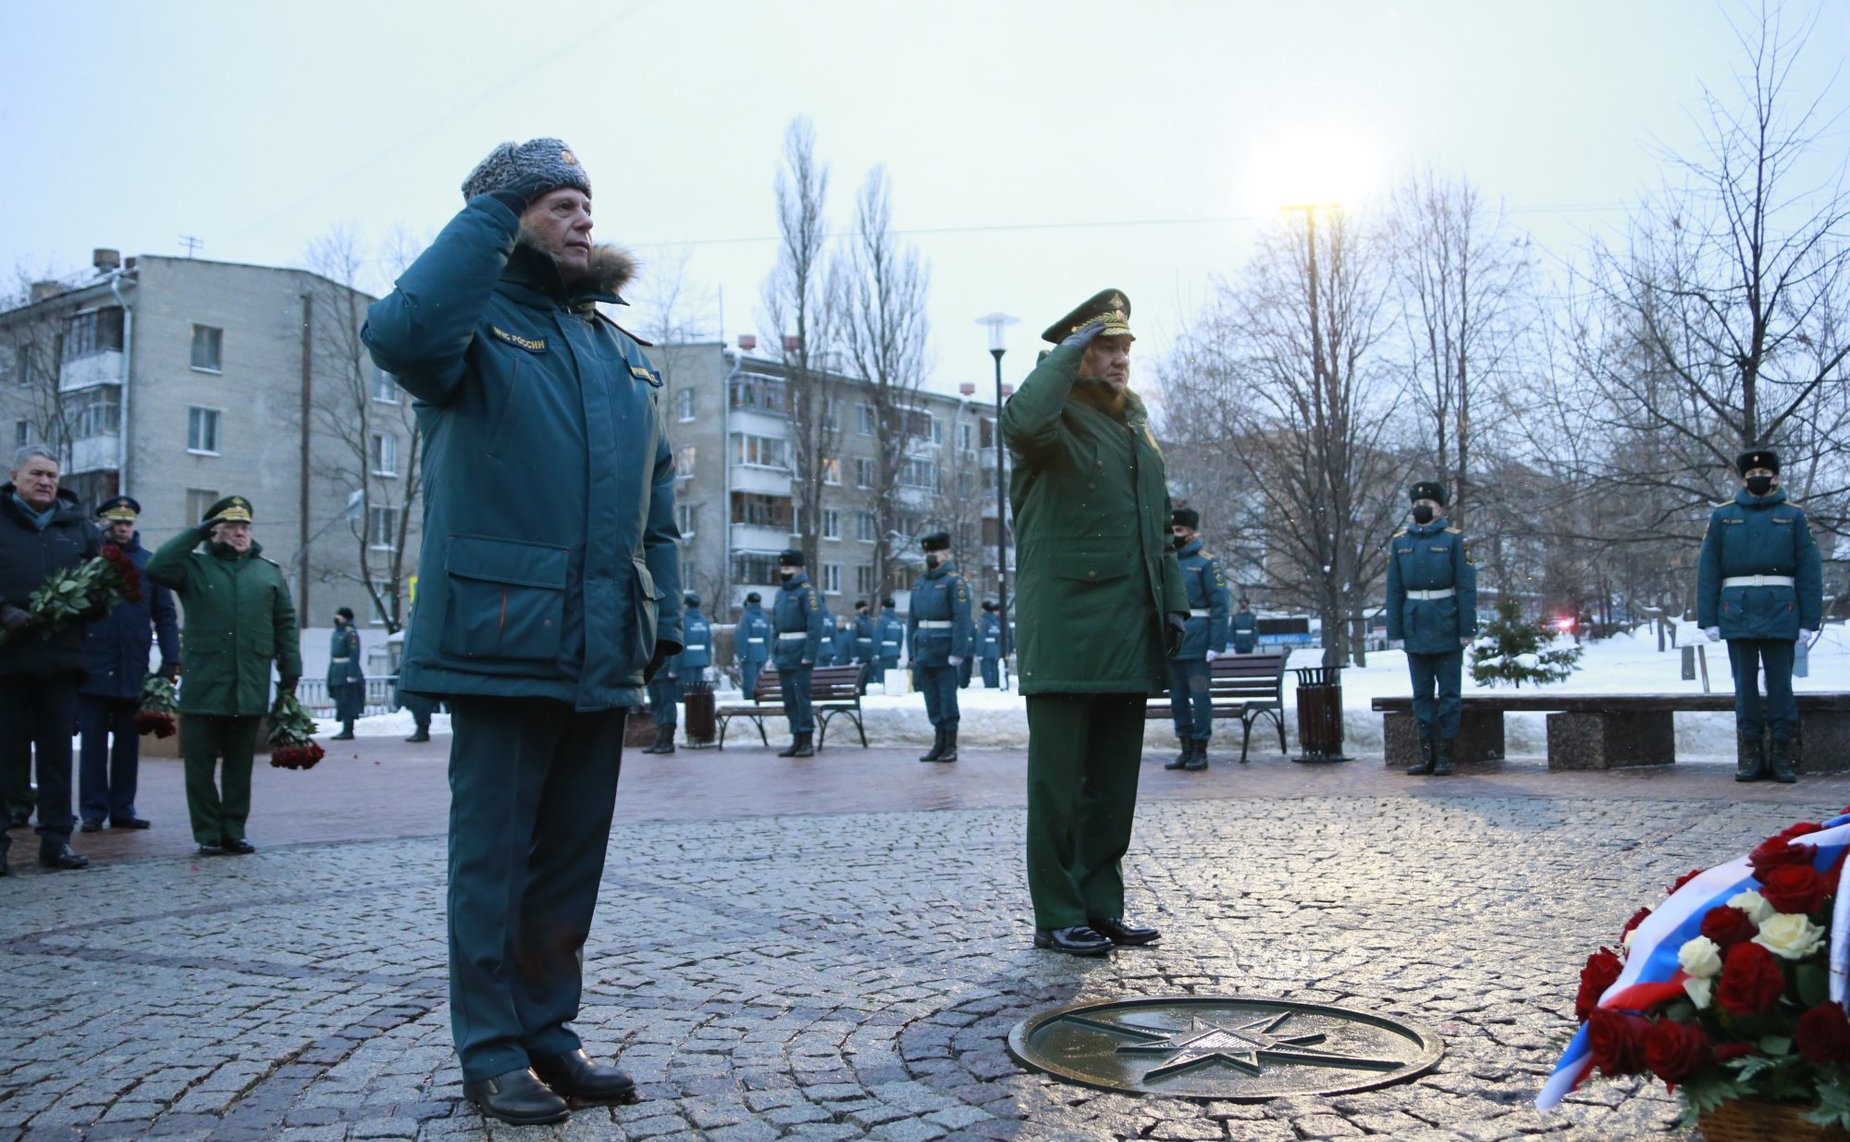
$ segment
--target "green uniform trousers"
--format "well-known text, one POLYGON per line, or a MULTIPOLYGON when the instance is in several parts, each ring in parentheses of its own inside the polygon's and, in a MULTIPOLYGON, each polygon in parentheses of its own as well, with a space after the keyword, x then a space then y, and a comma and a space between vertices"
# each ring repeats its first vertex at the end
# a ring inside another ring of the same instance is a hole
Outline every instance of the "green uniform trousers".
POLYGON ((1124 888, 1119 862, 1130 844, 1145 725, 1145 694, 1035 694, 1026 698, 1029 732, 1028 764, 1027 873, 1036 927, 1052 929, 1085 924, 1091 918, 1120 918, 1124 912, 1124 888))
POLYGON ((578 1050, 582 1042, 568 1024, 578 1015, 582 991, 582 954, 597 901, 617 791, 626 708, 581 713, 554 699, 456 696, 449 699, 452 716, 448 923, 452 1031, 465 1081, 479 1081, 528 1066, 531 1058, 578 1050))
POLYGON ((194 839, 200 845, 220 845, 227 841, 243 839, 250 809, 252 772, 257 733, 262 717, 183 714, 180 718, 180 745, 184 763, 184 782, 194 839))

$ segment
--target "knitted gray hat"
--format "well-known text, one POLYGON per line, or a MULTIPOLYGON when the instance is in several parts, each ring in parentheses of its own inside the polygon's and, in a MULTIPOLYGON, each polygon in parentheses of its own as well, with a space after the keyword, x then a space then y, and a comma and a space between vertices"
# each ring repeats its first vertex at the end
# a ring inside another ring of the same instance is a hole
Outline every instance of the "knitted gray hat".
POLYGON ((513 186, 519 182, 536 178, 546 181, 548 191, 571 186, 591 197, 591 186, 587 175, 575 155, 562 140, 555 138, 538 138, 518 145, 510 141, 499 145, 471 171, 461 187, 465 200, 513 186))

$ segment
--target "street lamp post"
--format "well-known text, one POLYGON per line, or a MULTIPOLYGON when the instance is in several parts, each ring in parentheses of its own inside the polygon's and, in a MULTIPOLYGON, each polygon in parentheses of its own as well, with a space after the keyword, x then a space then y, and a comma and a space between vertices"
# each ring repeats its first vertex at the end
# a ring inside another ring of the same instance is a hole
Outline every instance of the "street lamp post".
POLYGON ((992 313, 977 319, 977 323, 987 327, 989 347, 994 363, 996 418, 992 434, 996 457, 997 534, 997 571, 998 639, 1005 672, 1010 645, 1010 634, 1007 586, 1006 535, 1006 491, 1003 444, 1000 424, 1003 403, 1002 382, 1002 359, 1005 352, 1006 331, 1008 326, 1018 323, 1019 318, 999 312, 992 313))

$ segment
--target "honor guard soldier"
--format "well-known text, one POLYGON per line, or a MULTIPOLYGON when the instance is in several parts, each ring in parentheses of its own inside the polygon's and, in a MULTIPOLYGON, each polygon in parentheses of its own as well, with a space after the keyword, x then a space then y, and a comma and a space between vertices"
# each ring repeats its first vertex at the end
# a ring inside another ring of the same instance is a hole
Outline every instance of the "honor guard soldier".
POLYGON ((1412 522, 1392 535, 1389 546, 1386 597, 1387 636, 1404 644, 1411 679, 1413 712, 1419 744, 1419 759, 1407 769, 1408 774, 1450 775, 1453 771, 1455 743, 1460 723, 1460 697, 1463 651, 1476 635, 1476 574, 1460 530, 1446 525, 1446 491, 1438 482, 1421 481, 1410 488, 1412 522))
POLYGON ((958 668, 975 653, 975 633, 968 586, 956 570, 948 533, 938 532, 921 538, 927 569, 913 584, 908 616, 908 647, 915 687, 924 694, 927 714, 934 729, 934 744, 920 762, 955 762, 960 714, 958 700, 958 668))
POLYGON ((1208 769, 1207 750, 1212 733, 1211 664, 1228 641, 1229 593, 1218 565, 1213 556, 1203 551, 1199 533, 1199 513, 1188 507, 1173 510, 1170 521, 1179 569, 1190 607, 1190 616, 1179 650, 1170 656, 1170 693, 1173 721, 1182 752, 1164 768, 1197 771, 1208 769))
POLYGON ((1742 452, 1735 464, 1743 485, 1732 499, 1715 506, 1702 542, 1698 578, 1698 621, 1711 641, 1726 639, 1734 682, 1739 755, 1736 781, 1751 782, 1771 777, 1782 784, 1797 781, 1792 745, 1800 722, 1792 685, 1795 645, 1801 631, 1817 632, 1822 622, 1821 559, 1803 510, 1789 501, 1779 483, 1780 459, 1770 448, 1742 452), (1761 697, 1758 676, 1764 667, 1766 698, 1761 697))
POLYGON ((773 634, 770 618, 763 611, 761 595, 754 590, 746 595, 736 630, 735 645, 737 662, 740 672, 742 697, 747 701, 751 700, 755 692, 759 675, 770 656, 770 644, 773 634))
POLYGON ((1141 400, 1129 387, 1130 303, 1120 292, 1110 289, 1091 298, 1042 334, 1056 344, 1004 405, 1000 426, 1013 460, 1011 494, 1019 564, 1018 677, 1028 716, 1027 879, 1033 903, 1036 947, 1080 955, 1104 954, 1114 946, 1150 944, 1161 933, 1126 921, 1121 860, 1130 845, 1148 695, 1165 689, 1168 652, 1179 646, 1189 608, 1169 536, 1165 465, 1141 400))
POLYGON ((335 611, 330 642, 330 661, 326 684, 329 697, 335 704, 335 718, 342 723, 342 730, 329 740, 354 740, 354 723, 363 712, 365 701, 365 679, 361 665, 361 642, 354 625, 354 612, 344 605, 335 611))
MULTIPOLYGON (((179 678, 181 659, 176 607, 170 590, 145 578, 140 600, 122 601, 84 631, 89 670, 78 697, 78 723, 81 735, 79 778, 79 808, 84 832, 98 831, 106 820, 111 828, 143 829, 151 825, 136 812, 140 732, 136 724, 152 645, 158 637, 161 659, 159 673, 171 681, 179 678)), ((136 527, 141 506, 130 496, 117 496, 99 505, 97 512, 105 541, 114 543, 144 572, 151 555, 142 545, 136 527)))
POLYGON ((200 856, 255 853, 246 833, 257 731, 271 704, 271 667, 274 660, 281 691, 293 693, 302 674, 299 633, 290 589, 281 566, 265 557, 250 533, 255 513, 248 499, 233 495, 213 503, 198 526, 184 529, 154 553, 146 569, 149 578, 172 589, 183 607, 183 647, 187 648, 187 670, 177 698, 186 792, 193 833, 200 856))
POLYGON ((1239 601, 1238 610, 1233 613, 1229 622, 1233 651, 1240 654, 1252 653, 1257 647, 1257 619, 1247 598, 1243 597, 1239 601))
POLYGON ((878 624, 871 614, 868 603, 862 600, 856 602, 853 626, 855 661, 864 666, 860 683, 860 692, 864 695, 869 682, 880 672, 878 649, 878 624))
POLYGON ((773 658, 779 677, 783 705, 792 735, 792 744, 778 753, 779 757, 813 757, 815 720, 810 696, 813 669, 830 634, 830 621, 825 605, 805 572, 805 559, 801 550, 787 549, 778 556, 778 572, 783 582, 774 604, 772 620, 775 634, 773 658))
POLYGON ((986 689, 1000 689, 1001 638, 998 605, 996 601, 987 599, 981 604, 982 614, 978 620, 978 651, 981 664, 981 675, 986 689))
POLYGON ((884 597, 881 602, 881 611, 878 621, 879 652, 878 657, 878 677, 884 688, 886 672, 898 669, 906 630, 905 622, 897 613, 895 600, 891 597, 884 597))
POLYGON ((689 593, 684 596, 684 611, 683 624, 685 644, 678 658, 679 672, 684 685, 704 681, 706 669, 712 664, 711 643, 711 624, 700 609, 701 601, 698 595, 689 593))

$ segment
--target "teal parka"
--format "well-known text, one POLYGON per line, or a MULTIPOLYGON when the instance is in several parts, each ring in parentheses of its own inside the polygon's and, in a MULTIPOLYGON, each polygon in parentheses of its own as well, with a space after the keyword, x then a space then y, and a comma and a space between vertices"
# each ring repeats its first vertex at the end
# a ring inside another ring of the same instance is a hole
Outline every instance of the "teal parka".
POLYGON ((1004 406, 1000 423, 1012 457, 1011 498, 1018 554, 1017 645, 1021 693, 1154 693, 1168 688, 1164 615, 1190 610, 1168 532, 1170 509, 1163 456, 1149 428, 1142 400, 1127 390, 1119 402, 1104 381, 1077 378, 1083 350, 1067 346, 1054 349, 1041 361, 1004 406))
POLYGON ((826 605, 803 571, 799 571, 780 585, 773 602, 771 655, 773 663, 781 672, 797 669, 804 665, 815 666, 825 665, 823 658, 830 636, 831 626, 826 605), (785 633, 794 637, 784 639, 785 633))
POLYGON ((674 463, 659 411, 660 376, 634 339, 597 311, 596 302, 614 302, 633 269, 628 257, 606 246, 592 252, 592 278, 568 289, 549 255, 516 242, 518 217, 489 195, 472 199, 369 313, 363 337, 375 361, 413 395, 425 443, 425 499, 418 604, 407 641, 402 686, 415 694, 550 698, 584 711, 642 704, 643 673, 657 647, 674 654, 682 644, 682 608, 673 497, 674 463))
POLYGON ((953 560, 928 569, 913 584, 907 620, 907 641, 909 660, 914 666, 946 667, 951 657, 969 659, 975 655, 975 628, 968 585, 958 573, 953 560), (921 622, 949 623, 941 627, 921 628, 921 622))
POLYGON ((1190 610, 1185 636, 1179 651, 1175 657, 1177 661, 1197 661, 1205 659, 1207 650, 1219 651, 1227 645, 1231 599, 1224 577, 1215 558, 1202 550, 1202 542, 1198 536, 1178 549, 1176 555, 1190 610))
POLYGON ((1385 609, 1388 639, 1403 640, 1408 654, 1453 654, 1462 650, 1462 641, 1476 636, 1476 568, 1470 561, 1461 531, 1440 518, 1425 524, 1413 523, 1394 533, 1389 542, 1385 609), (1439 598, 1409 597, 1408 592, 1448 591, 1453 593, 1439 598))
POLYGON ((181 714, 220 716, 261 716, 269 711, 272 661, 283 681, 299 680, 302 673, 299 632, 289 586, 281 566, 261 555, 261 545, 254 542, 244 554, 206 538, 200 528, 188 528, 161 546, 148 561, 144 574, 175 592, 183 611, 182 649, 186 666, 176 702, 181 714))
POLYGON ((1733 500, 1717 506, 1712 513, 1701 547, 1698 572, 1698 622, 1703 629, 1719 627, 1723 638, 1797 640, 1800 630, 1817 630, 1822 620, 1821 558, 1802 509, 1787 502, 1785 490, 1776 488, 1767 496, 1755 496, 1742 487, 1733 500), (1790 584, 1744 581, 1761 575, 1793 580, 1790 584))

